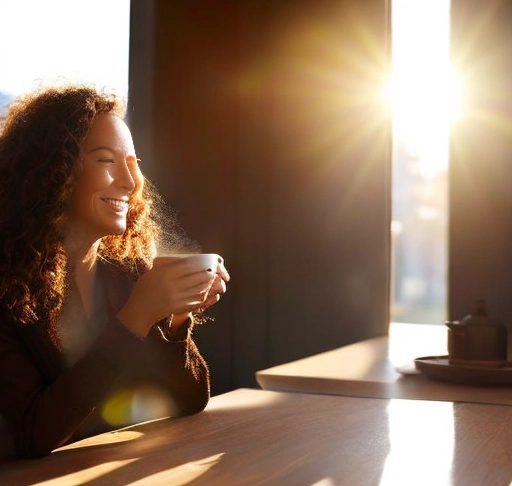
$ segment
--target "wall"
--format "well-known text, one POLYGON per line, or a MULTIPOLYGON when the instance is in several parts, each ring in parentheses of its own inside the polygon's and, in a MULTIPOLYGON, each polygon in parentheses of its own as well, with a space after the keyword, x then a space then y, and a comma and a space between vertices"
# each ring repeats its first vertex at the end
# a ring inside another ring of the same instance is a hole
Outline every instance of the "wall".
POLYGON ((466 110, 463 117, 453 130, 450 174, 449 318, 459 319, 473 311, 474 300, 481 298, 485 299, 490 315, 512 327, 512 302, 510 295, 512 284, 512 259, 510 248, 512 237, 512 122, 512 31, 510 27, 512 20, 512 2, 505 0, 452 0, 452 58, 457 68, 463 73, 466 83, 466 110))
POLYGON ((216 320, 197 330, 196 338, 212 369, 214 393, 241 386, 255 386, 254 371, 370 337, 386 334, 389 316, 390 151, 388 122, 381 108, 380 89, 388 61, 389 15, 384 0, 329 0, 163 1, 148 2, 132 0, 131 110, 130 120, 145 173, 155 182, 168 202, 178 211, 179 218, 189 236, 200 243, 204 251, 223 254, 233 278, 228 293, 210 313, 216 320))

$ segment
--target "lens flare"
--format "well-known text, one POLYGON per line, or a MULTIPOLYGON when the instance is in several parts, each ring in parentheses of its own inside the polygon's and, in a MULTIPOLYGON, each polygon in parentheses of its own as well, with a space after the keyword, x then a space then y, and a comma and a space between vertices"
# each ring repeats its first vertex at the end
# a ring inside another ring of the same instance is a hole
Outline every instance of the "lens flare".
POLYGON ((101 414, 103 419, 112 426, 118 427, 148 421, 173 415, 173 404, 171 399, 166 393, 159 389, 154 387, 145 386, 136 388, 122 389, 111 395, 103 404, 101 414))

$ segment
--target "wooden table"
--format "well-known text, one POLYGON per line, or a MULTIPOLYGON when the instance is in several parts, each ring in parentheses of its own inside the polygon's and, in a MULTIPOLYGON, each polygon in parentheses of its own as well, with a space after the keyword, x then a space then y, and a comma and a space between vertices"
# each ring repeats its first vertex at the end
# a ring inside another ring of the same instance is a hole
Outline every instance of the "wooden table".
POLYGON ((264 390, 289 391, 364 397, 417 399, 432 400, 463 401, 512 405, 512 387, 494 387, 470 386, 439 382, 420 374, 403 375, 397 371, 397 367, 408 367, 410 372, 414 370, 413 362, 417 357, 447 354, 447 328, 443 325, 399 324, 395 323, 390 326, 389 336, 374 338, 260 371, 256 373, 256 381, 264 390))
POLYGON ((256 486, 390 486, 409 485, 508 486, 512 479, 512 407, 493 405, 394 399, 390 400, 239 389, 213 398, 206 411, 194 416, 171 420, 161 420, 97 436, 60 449, 44 459, 13 462, 0 467, 0 484, 8 486, 256 486))

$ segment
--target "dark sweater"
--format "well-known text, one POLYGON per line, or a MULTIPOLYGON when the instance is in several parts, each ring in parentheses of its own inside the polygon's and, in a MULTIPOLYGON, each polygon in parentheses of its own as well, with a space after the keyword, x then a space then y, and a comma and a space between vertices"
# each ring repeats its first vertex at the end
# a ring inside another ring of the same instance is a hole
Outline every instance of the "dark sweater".
POLYGON ((98 274, 106 293, 108 318, 106 326, 83 358, 68 368, 59 339, 54 331, 55 323, 39 321, 29 325, 21 325, 8 318, 5 308, 0 310, 0 412, 7 424, 3 433, 0 425, 0 456, 9 454, 19 457, 37 457, 50 453, 53 449, 83 437, 140 421, 167 415, 177 416, 199 412, 206 406, 209 398, 209 376, 207 366, 193 342, 190 329, 182 341, 168 341, 163 328, 166 323, 155 325, 144 341, 132 333, 114 317, 128 298, 135 281, 133 276, 110 264, 99 263, 98 274), (130 399, 136 399, 139 412, 135 416, 129 405, 130 399), (2 450, 7 448, 9 441, 12 445, 10 451, 2 450))

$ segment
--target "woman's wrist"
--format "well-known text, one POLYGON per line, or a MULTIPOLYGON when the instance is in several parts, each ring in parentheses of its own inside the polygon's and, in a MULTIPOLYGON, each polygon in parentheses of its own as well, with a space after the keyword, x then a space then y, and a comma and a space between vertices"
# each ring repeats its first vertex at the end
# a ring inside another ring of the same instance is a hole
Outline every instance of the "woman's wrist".
POLYGON ((171 317, 171 325, 177 328, 189 324, 189 322, 192 318, 192 313, 182 313, 180 314, 172 314, 171 317))
POLYGON ((193 323, 193 318, 192 313, 184 313, 182 314, 177 314, 171 315, 169 319, 164 333, 166 338, 171 341, 182 341, 187 339, 190 327, 193 323))

